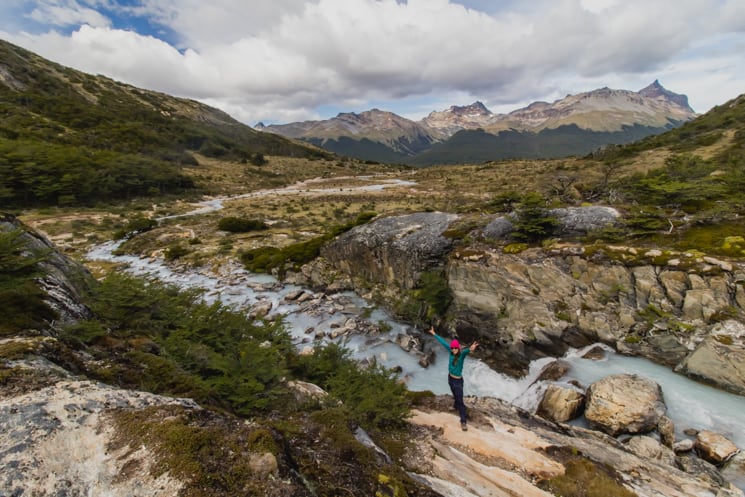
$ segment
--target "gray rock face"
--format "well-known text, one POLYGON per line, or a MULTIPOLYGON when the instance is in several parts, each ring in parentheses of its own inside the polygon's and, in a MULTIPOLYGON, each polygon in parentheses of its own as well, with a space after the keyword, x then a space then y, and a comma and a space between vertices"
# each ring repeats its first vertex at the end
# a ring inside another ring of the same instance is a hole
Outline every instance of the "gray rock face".
POLYGON ((557 219, 561 234, 584 234, 612 226, 617 224, 621 217, 619 212, 614 208, 603 206, 588 206, 586 207, 573 207, 553 209, 549 210, 549 214, 557 219))
POLYGON ((511 233, 515 229, 512 223, 507 217, 498 217, 489 223, 482 231, 483 236, 488 239, 500 239, 504 238, 511 233))
POLYGON ((688 258, 688 269, 637 263, 653 258, 628 247, 607 247, 602 256, 583 254, 584 248, 577 245, 558 245, 548 250, 529 249, 517 254, 507 254, 494 250, 485 250, 478 260, 452 254, 447 267, 448 282, 455 298, 451 309, 452 321, 458 333, 468 332, 482 338, 486 346, 481 354, 492 353, 491 365, 502 370, 514 370, 521 375, 529 359, 544 355, 561 356, 569 346, 578 347, 601 341, 626 354, 642 356, 671 367, 677 367, 695 349, 704 347, 679 371, 734 392, 745 392, 745 379, 733 369, 743 360, 743 334, 732 325, 723 328, 716 321, 718 315, 742 309, 737 299, 743 272, 737 265, 727 272, 694 256, 688 258), (704 343, 704 339, 711 334, 717 334, 717 341, 704 343), (488 344, 496 344, 490 351, 488 344))
POLYGON ((199 409, 195 402, 189 400, 168 398, 142 392, 126 391, 87 381, 62 381, 53 386, 19 396, 0 399, 0 464, 4 469, 0 474, 0 493, 6 495, 51 495, 91 495, 97 493, 109 495, 143 495, 142 489, 162 489, 160 495, 176 495, 183 484, 167 474, 156 477, 146 471, 154 465, 155 456, 143 449, 137 451, 126 449, 110 453, 107 449, 115 434, 106 419, 106 412, 115 408, 141 409, 149 406, 178 405, 188 409, 199 409), (145 469, 141 474, 129 472, 125 468, 141 466, 145 469), (130 474, 129 478, 122 478, 122 474, 130 474))
MULTIPOLYGON (((603 206, 587 206, 585 207, 574 207, 550 209, 547 214, 557 219, 557 228, 558 234, 569 235, 578 235, 587 233, 616 225, 621 217, 620 213, 614 208, 603 206)), ((482 235, 488 239, 502 239, 508 236, 514 229, 512 221, 508 217, 499 217, 490 222, 482 231, 482 235)))
POLYGON ((20 239, 28 251, 43 251, 49 255, 39 265, 43 274, 37 281, 38 286, 45 294, 45 302, 56 311, 59 317, 57 321, 61 324, 69 324, 90 317, 90 311, 81 303, 83 295, 88 287, 92 284, 93 278, 85 267, 75 262, 55 249, 52 243, 40 234, 28 229, 14 217, 10 215, 0 216, 0 232, 7 232, 19 229, 24 231, 20 239))
POLYGON ((341 235, 322 250, 322 256, 330 261, 344 273, 354 278, 362 278, 370 282, 383 284, 410 290, 417 283, 422 272, 443 267, 453 241, 441 235, 458 216, 453 214, 431 212, 381 218, 368 224, 357 227, 341 235))
POLYGON ((675 370, 691 377, 710 383, 737 394, 745 395, 745 372, 742 367, 745 362, 745 325, 732 319, 713 328, 712 335, 704 339, 697 347, 675 370))
MULTIPOLYGON (((734 368, 745 359, 739 338, 728 344, 732 327, 723 331, 716 342, 705 341, 723 315, 745 311, 745 291, 741 283, 745 278, 745 269, 741 265, 691 253, 665 254, 658 250, 643 251, 628 246, 604 246, 591 252, 580 244, 565 243, 546 248, 531 248, 516 255, 481 246, 453 252, 451 240, 441 235, 458 216, 442 213, 422 213, 380 219, 349 231, 323 249, 321 258, 303 268, 304 281, 331 289, 373 289, 393 305, 403 292, 412 289, 424 271, 444 269, 454 301, 448 311, 450 325, 457 336, 482 341, 481 357, 501 372, 519 376, 526 373, 529 362, 538 357, 562 355, 570 347, 576 348, 602 341, 625 354, 642 356, 736 393, 745 392, 745 379, 734 368)), ((618 212, 604 207, 557 209, 564 232, 585 232, 617 223, 618 212)), ((508 216, 494 219, 482 232, 486 238, 504 238, 512 227, 508 216)))
POLYGON ((607 433, 612 436, 617 436, 624 433, 636 434, 649 432, 656 428, 661 417, 665 414, 666 408, 663 400, 661 388, 654 382, 636 375, 622 374, 605 377, 592 384, 587 390, 585 416, 590 425, 607 433))

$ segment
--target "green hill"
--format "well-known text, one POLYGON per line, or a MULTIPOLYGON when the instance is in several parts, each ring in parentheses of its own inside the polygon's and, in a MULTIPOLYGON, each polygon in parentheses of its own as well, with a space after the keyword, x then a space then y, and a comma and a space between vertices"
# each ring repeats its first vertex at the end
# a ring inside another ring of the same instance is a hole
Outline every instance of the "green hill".
POLYGON ((229 160, 246 161, 263 154, 303 157, 320 156, 324 153, 275 135, 259 132, 235 120, 225 113, 197 102, 141 89, 100 76, 92 76, 48 61, 26 50, 0 40, 0 207, 21 207, 51 205, 75 205, 130 198, 134 196, 178 193, 196 188, 193 181, 182 173, 182 168, 198 166, 193 153, 229 160))
MULTIPOLYGON (((535 132, 511 130, 503 131, 495 135, 480 129, 459 131, 445 142, 433 145, 431 149, 405 161, 413 165, 426 166, 438 164, 478 163, 488 161, 518 158, 533 159, 561 158, 576 155, 584 155, 610 143, 625 144, 653 134, 662 132, 665 128, 653 128, 641 125, 625 126, 621 132, 606 132, 581 129, 575 124, 535 132)), ((671 127, 678 123, 671 123, 671 127)))

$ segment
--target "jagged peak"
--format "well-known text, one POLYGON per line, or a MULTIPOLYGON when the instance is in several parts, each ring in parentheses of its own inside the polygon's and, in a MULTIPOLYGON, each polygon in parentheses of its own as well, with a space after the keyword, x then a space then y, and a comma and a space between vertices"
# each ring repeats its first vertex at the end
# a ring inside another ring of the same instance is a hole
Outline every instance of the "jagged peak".
POLYGON ((458 106, 454 105, 449 108, 447 112, 456 114, 467 113, 473 113, 475 112, 479 114, 490 115, 493 113, 480 101, 476 101, 470 105, 462 106, 458 106))
POLYGON ((692 110, 689 105, 687 96, 685 95, 675 93, 668 90, 661 85, 658 79, 656 79, 651 84, 640 90, 638 93, 643 96, 650 98, 658 98, 662 97, 682 107, 692 110))

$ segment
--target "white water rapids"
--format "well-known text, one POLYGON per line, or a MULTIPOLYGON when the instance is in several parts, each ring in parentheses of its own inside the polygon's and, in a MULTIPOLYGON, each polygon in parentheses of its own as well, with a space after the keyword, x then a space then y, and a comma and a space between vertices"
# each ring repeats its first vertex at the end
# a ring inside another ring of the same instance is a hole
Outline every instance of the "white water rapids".
MULTIPOLYGON (((236 309, 246 310, 260 302, 272 302, 270 315, 282 315, 287 328, 299 348, 312 341, 313 335, 307 333, 308 329, 326 330, 343 325, 348 318, 367 314, 371 323, 385 322, 391 327, 388 333, 372 340, 369 336, 353 335, 346 339, 345 345, 357 359, 375 357, 378 363, 388 367, 401 366, 401 376, 411 391, 429 390, 437 394, 450 393, 447 384, 446 350, 434 343, 437 357, 433 365, 424 370, 418 363, 418 358, 400 348, 393 340, 400 333, 418 334, 410 326, 393 320, 387 313, 352 293, 335 296, 336 307, 344 309, 337 312, 310 312, 302 303, 285 301, 285 296, 302 288, 282 284, 270 276, 251 274, 236 264, 217 274, 195 268, 172 270, 160 259, 113 255, 112 251, 119 245, 114 242, 108 242, 91 249, 88 259, 113 261, 124 264, 130 273, 147 276, 184 288, 204 289, 207 302, 216 299, 236 309)), ((725 436, 739 447, 745 450, 745 397, 735 395, 698 383, 644 359, 622 356, 605 347, 607 356, 600 360, 582 359, 582 351, 572 350, 564 358, 572 367, 562 381, 578 380, 584 387, 603 377, 618 373, 633 373, 656 381, 662 388, 669 416, 675 422, 677 439, 688 438, 682 433, 686 428, 709 429, 725 436)), ((544 366, 554 359, 546 358, 533 362, 527 376, 518 380, 498 373, 473 356, 464 363, 465 395, 496 397, 534 412, 545 385, 534 381, 544 366)), ((307 182, 291 187, 241 196, 310 192, 307 182)), ((199 209, 182 215, 193 215, 220 209, 225 199, 215 199, 200 205, 199 209)), ((409 184, 394 180, 387 183, 344 189, 349 192, 409 184)), ((433 340, 426 332, 420 332, 421 340, 433 340)), ((315 189, 314 192, 328 192, 328 189, 315 189)))

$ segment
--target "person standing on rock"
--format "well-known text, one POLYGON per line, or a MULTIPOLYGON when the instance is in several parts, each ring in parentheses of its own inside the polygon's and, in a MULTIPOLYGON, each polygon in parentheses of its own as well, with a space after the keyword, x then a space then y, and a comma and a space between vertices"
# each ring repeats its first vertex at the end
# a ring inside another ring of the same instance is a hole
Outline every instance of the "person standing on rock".
POLYGON ((440 344, 448 350, 449 354, 448 377, 448 383, 454 398, 454 404, 460 415, 461 427, 463 431, 467 431, 467 416, 466 407, 463 400, 464 388, 464 382, 462 374, 463 366, 467 355, 478 347, 478 342, 474 341, 469 347, 462 348, 456 338, 449 342, 435 333, 433 325, 428 332, 435 337, 440 344))

